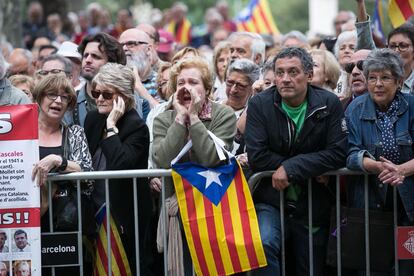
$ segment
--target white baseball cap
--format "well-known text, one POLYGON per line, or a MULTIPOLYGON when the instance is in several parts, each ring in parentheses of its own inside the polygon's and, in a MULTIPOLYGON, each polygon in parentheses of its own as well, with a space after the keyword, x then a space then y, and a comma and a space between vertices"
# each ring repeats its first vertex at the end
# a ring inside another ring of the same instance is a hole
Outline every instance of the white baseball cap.
POLYGON ((71 58, 75 58, 81 61, 82 57, 80 53, 78 51, 78 45, 74 43, 69 41, 66 41, 62 43, 57 52, 57 54, 61 55, 65 57, 71 58))

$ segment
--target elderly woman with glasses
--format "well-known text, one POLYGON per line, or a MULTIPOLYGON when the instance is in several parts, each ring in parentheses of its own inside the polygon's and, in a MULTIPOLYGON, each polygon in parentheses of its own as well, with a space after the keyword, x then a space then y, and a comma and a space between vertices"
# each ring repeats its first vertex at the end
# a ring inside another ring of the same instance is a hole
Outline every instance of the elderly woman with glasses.
MULTIPOLYGON (((389 49, 378 49, 371 52, 363 64, 363 68, 368 87, 369 93, 360 96, 353 100, 346 111, 347 126, 349 131, 349 149, 347 161, 347 168, 374 174, 369 176, 369 208, 381 211, 392 210, 394 202, 393 193, 393 186, 397 189, 398 225, 414 225, 414 154, 413 150, 414 132, 414 97, 409 94, 401 93, 400 90, 404 76, 403 62, 398 53, 389 49)), ((364 177, 360 176, 355 181, 347 183, 348 193, 348 200, 351 207, 364 208, 364 177)), ((414 275, 413 264, 408 261, 400 261, 400 275, 414 275)))
MULTIPOLYGON (((119 170, 147 169, 148 162, 149 132, 145 123, 139 116, 135 109, 134 92, 135 79, 133 71, 126 66, 114 63, 108 63, 101 67, 98 73, 92 80, 91 93, 96 102, 97 110, 88 112, 85 121, 85 130, 93 160, 93 168, 98 171, 119 170)), ((135 271, 136 258, 135 253, 134 200, 133 179, 117 179, 109 181, 109 189, 110 211, 120 230, 120 234, 132 271, 135 271)), ((150 191, 147 184, 137 185, 138 207, 140 264, 142 274, 147 274, 144 258, 149 255, 144 252, 144 242, 147 230, 147 223, 152 211, 150 191)), ((104 204, 105 196, 103 183, 96 182, 93 197, 98 206, 104 204)))

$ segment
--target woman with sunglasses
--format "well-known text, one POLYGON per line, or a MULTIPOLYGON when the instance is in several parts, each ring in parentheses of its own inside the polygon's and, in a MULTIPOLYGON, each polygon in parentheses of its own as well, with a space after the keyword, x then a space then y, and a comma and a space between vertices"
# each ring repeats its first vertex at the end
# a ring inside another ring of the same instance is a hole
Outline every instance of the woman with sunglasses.
MULTIPOLYGON (((364 74, 367 81, 368 92, 354 99, 348 107, 345 114, 347 122, 349 147, 347 162, 347 167, 352 170, 357 170, 369 173, 369 208, 379 211, 392 211, 395 203, 397 207, 398 226, 414 226, 414 154, 413 150, 414 132, 414 97, 410 94, 400 92, 404 76, 403 62, 398 53, 389 49, 378 49, 371 52, 364 61, 363 66, 364 74), (393 197, 393 187, 396 188, 396 197, 393 197)), ((364 176, 362 175, 347 183, 347 187, 349 206, 356 208, 364 208, 364 176)), ((399 261, 400 275, 414 275, 414 261, 399 261)), ((391 256, 387 261, 384 257, 383 262, 390 261, 390 272, 395 259, 391 256)), ((394 239, 391 234, 388 240, 394 239)), ((379 275, 395 275, 393 273, 379 275)))
MULTIPOLYGON (((85 121, 85 130, 93 160, 93 168, 98 171, 119 170, 147 169, 148 162, 149 132, 145 122, 140 118, 135 109, 134 90, 135 79, 133 71, 124 65, 113 63, 108 63, 101 67, 98 73, 92 80, 91 93, 96 102, 97 110, 88 112, 85 121)), ((135 272, 136 258, 135 253, 133 179, 115 179, 109 181, 110 212, 117 224, 123 245, 132 271, 135 272)), ((152 210, 149 186, 139 182, 137 186, 139 231, 139 245, 141 274, 147 275, 144 259, 148 254, 144 249, 144 239, 146 234, 148 222, 152 210)), ((99 207, 105 203, 105 188, 103 183, 96 182, 93 197, 99 207)))

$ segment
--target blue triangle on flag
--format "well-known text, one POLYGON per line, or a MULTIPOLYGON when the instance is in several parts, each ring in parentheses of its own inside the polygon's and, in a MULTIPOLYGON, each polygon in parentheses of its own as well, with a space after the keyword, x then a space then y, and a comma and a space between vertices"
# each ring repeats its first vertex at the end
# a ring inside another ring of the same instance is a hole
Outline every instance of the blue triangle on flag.
POLYGON ((190 184, 196 188, 206 197, 214 204, 217 206, 220 202, 223 196, 226 192, 229 186, 232 182, 239 168, 237 164, 235 159, 233 158, 229 164, 224 165, 213 168, 207 168, 197 164, 190 162, 175 164, 171 167, 182 177, 187 180, 190 184))

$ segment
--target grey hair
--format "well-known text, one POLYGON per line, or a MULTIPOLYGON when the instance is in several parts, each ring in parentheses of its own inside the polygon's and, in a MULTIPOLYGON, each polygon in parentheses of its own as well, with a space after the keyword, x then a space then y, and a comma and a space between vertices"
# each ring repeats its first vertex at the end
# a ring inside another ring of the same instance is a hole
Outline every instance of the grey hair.
POLYGON ((4 76, 5 77, 10 66, 10 64, 6 62, 6 61, 2 53, 0 51, 0 80, 3 80, 4 76))
POLYGON ((103 86, 110 87, 114 89, 125 97, 126 110, 129 110, 135 106, 134 91, 135 83, 135 79, 133 71, 127 66, 121 64, 115 63, 107 63, 102 66, 92 81, 92 90, 98 85, 103 86))
POLYGON ((263 75, 265 75, 265 73, 271 70, 273 71, 273 59, 268 59, 264 64, 261 69, 262 76, 263 75))
POLYGON ((288 34, 283 35, 282 44, 282 45, 290 38, 295 38, 302 42, 302 43, 307 44, 308 44, 308 40, 305 35, 301 32, 297 30, 293 30, 287 33, 288 34))
POLYGON ((45 57, 42 62, 41 67, 47 62, 52 61, 58 61, 62 64, 64 65, 64 70, 66 74, 71 74, 73 67, 72 62, 67 58, 63 56, 56 54, 52 54, 52 55, 45 57))
POLYGON ((233 72, 237 72, 242 74, 246 76, 249 80, 250 84, 252 84, 257 80, 259 79, 260 75, 260 68, 257 64, 252 61, 248 59, 243 58, 241 59, 237 59, 233 61, 232 61, 227 70, 227 77, 233 72))
POLYGON ((390 70, 393 76, 398 80, 402 80, 404 76, 403 61, 400 56, 397 52, 387 48, 377 49, 373 50, 363 62, 363 74, 367 80, 369 72, 375 71, 379 71, 390 70))
POLYGON ((357 32, 355 31, 345 31, 340 34, 339 35, 336 42, 334 46, 334 53, 337 59, 339 58, 339 49, 342 44, 351 39, 355 39, 353 40, 357 41, 357 32))
POLYGON ((239 37, 243 36, 248 37, 252 39, 251 49, 252 53, 252 59, 255 59, 256 55, 259 54, 261 55, 261 59, 260 64, 264 63, 265 57, 265 50, 266 46, 264 41, 262 37, 258 34, 257 33, 245 32, 233 32, 228 38, 227 40, 230 41, 237 39, 239 37))
POLYGON ((276 73, 276 62, 278 59, 285 58, 291 58, 295 57, 299 58, 300 61, 303 67, 303 69, 304 73, 308 74, 309 73, 313 73, 313 64, 314 66, 313 60, 311 56, 305 49, 297 47, 289 47, 283 49, 278 53, 274 59, 273 65, 273 69, 276 73))

